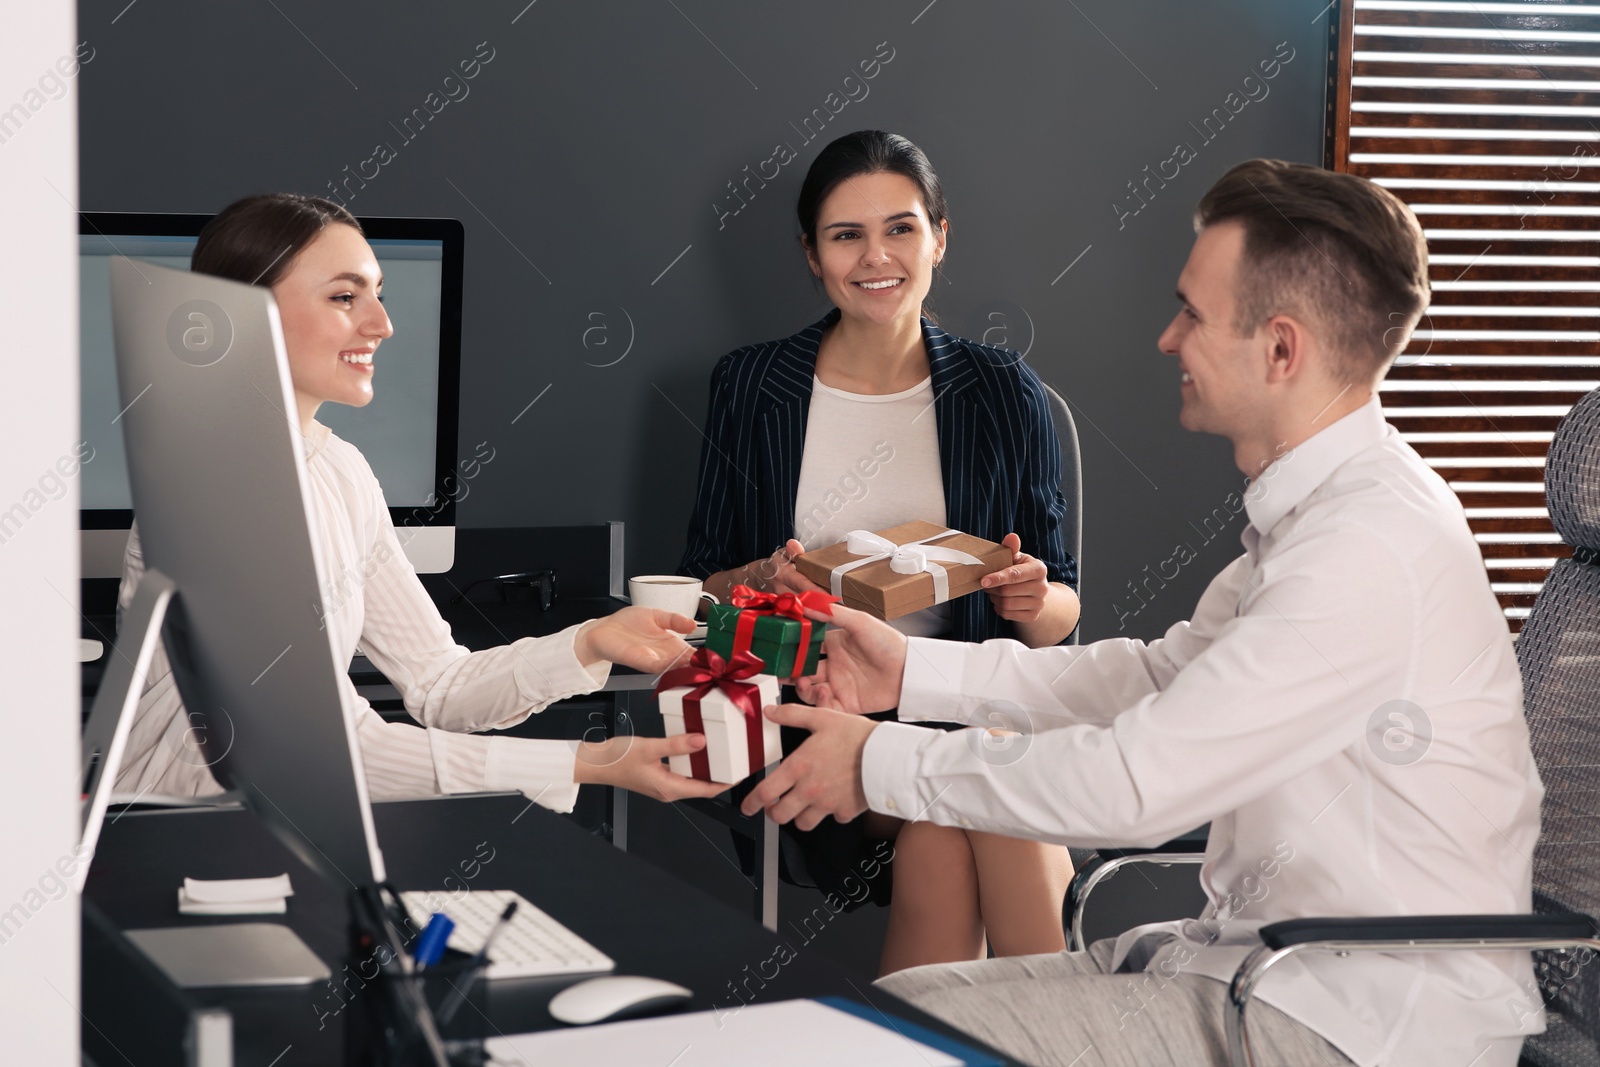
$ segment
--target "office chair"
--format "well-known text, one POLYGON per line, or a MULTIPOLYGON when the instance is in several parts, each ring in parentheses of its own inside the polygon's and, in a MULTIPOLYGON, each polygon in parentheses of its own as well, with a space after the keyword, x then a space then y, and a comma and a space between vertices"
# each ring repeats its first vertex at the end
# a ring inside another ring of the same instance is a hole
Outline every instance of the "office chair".
MULTIPOLYGON (((1413 951, 1505 947, 1535 949, 1535 970, 1546 1012, 1547 1032, 1527 1039, 1521 1063, 1529 1067, 1600 1067, 1600 980, 1589 966, 1600 946, 1600 927, 1590 915, 1600 911, 1600 873, 1582 847, 1595 839, 1600 803, 1584 785, 1600 763, 1600 588, 1600 392, 1585 395, 1562 423, 1551 445, 1546 470, 1546 494, 1553 523, 1575 553, 1552 570, 1517 643, 1533 752, 1546 788, 1543 832, 1535 853, 1534 914, 1522 916, 1459 916, 1289 920, 1262 928, 1263 945, 1241 967, 1230 988, 1229 1050, 1235 1067, 1252 1067, 1246 1018, 1248 1004, 1268 967, 1296 952, 1413 951)), ((1205 841, 1198 833, 1152 850, 1105 850, 1079 867, 1068 894, 1071 949, 1086 949, 1083 928, 1085 909, 1092 889, 1123 867, 1134 863, 1199 864, 1205 841)))
MULTIPOLYGON (((1080 601, 1082 596, 1083 566, 1082 562, 1083 512, 1081 450, 1075 422, 1066 399, 1049 385, 1042 382, 1059 446, 1061 472, 1059 484, 1060 490, 1068 505, 1068 511, 1063 523, 1063 534, 1066 550, 1076 563, 1080 601)), ((1076 914, 1077 897, 1072 890, 1079 885, 1080 874, 1088 867, 1099 866, 1095 850, 1069 848, 1075 874, 1068 893, 1066 908, 1068 914, 1076 914)), ((1082 624, 1081 622, 1061 644, 1073 645, 1080 643, 1082 624)), ((1082 894, 1086 901, 1088 893, 1100 879, 1095 879, 1082 894)), ((1080 919, 1079 915, 1073 924, 1075 929, 1080 919)))
MULTIPOLYGON (((1069 949, 1085 951, 1084 916, 1090 894, 1108 878, 1132 863, 1151 863, 1162 865, 1201 863, 1207 837, 1203 828, 1152 850, 1070 849, 1075 872, 1066 897, 1064 915, 1069 933, 1069 949)), ((1068 514, 1062 526, 1067 550, 1078 564, 1079 592, 1082 597, 1082 469, 1079 439, 1068 403, 1052 386, 1044 385, 1061 455, 1061 491, 1068 504, 1068 514)), ((1063 643, 1076 644, 1080 642, 1081 624, 1063 643)))
MULTIPOLYGON (((1080 447, 1074 419, 1064 398, 1049 385, 1043 385, 1058 443, 1061 472, 1059 484, 1060 490, 1068 505, 1068 510, 1062 525, 1065 548, 1077 565, 1080 599, 1082 594, 1082 471, 1080 447)), ((1079 644, 1081 624, 1061 643, 1066 644, 1079 644)))
POLYGON ((1527 1067, 1593 1067, 1600 1064, 1600 977, 1594 964, 1600 937, 1600 863, 1600 792, 1593 784, 1600 765, 1600 389, 1584 395, 1558 426, 1547 455, 1545 481, 1547 504, 1553 525, 1575 552, 1552 569, 1516 642, 1533 756, 1545 786, 1541 833, 1533 859, 1533 914, 1516 915, 1464 915, 1297 919, 1266 925, 1260 932, 1263 942, 1241 965, 1230 985, 1226 1022, 1231 1060, 1235 1067, 1255 1067, 1245 1015, 1254 993, 1273 964, 1298 953, 1416 952, 1533 949, 1536 979, 1546 1013, 1547 1032, 1527 1038, 1520 1062, 1527 1067))

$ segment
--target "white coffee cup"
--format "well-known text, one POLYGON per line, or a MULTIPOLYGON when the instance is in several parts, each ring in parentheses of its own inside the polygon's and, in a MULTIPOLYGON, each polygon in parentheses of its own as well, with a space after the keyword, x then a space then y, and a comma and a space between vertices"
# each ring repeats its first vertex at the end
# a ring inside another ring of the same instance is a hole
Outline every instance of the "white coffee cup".
POLYGON ((629 583, 631 602, 636 605, 667 610, 692 618, 696 615, 700 600, 705 599, 714 604, 721 603, 716 596, 703 590, 702 580, 682 576, 666 575, 646 575, 630 578, 629 583))

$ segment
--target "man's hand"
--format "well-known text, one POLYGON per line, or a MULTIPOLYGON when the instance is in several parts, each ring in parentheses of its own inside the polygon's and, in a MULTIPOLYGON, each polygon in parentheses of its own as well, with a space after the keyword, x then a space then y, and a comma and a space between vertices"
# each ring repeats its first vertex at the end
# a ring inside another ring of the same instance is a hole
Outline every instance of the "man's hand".
POLYGON ((810 704, 838 709, 853 714, 862 714, 889 710, 898 706, 907 651, 907 638, 890 625, 863 612, 833 604, 831 615, 807 610, 808 617, 831 624, 824 639, 824 656, 819 662, 816 674, 798 680, 797 687, 801 698, 810 704))
POLYGON ((861 782, 862 755, 868 738, 879 723, 832 710, 791 704, 764 708, 765 715, 774 722, 809 729, 813 735, 772 770, 741 804, 741 811, 752 816, 763 809, 778 824, 793 822, 801 830, 812 830, 827 815, 848 823, 867 809, 867 802, 861 782))
POLYGON ((712 797, 729 789, 730 785, 704 782, 672 773, 663 761, 670 755, 685 755, 703 748, 706 740, 702 734, 684 734, 666 738, 618 736, 599 743, 583 742, 579 744, 574 771, 574 781, 580 784, 604 784, 621 787, 659 801, 673 801, 687 797, 712 797))
POLYGON ((678 662, 685 661, 693 652, 681 636, 693 631, 695 623, 687 617, 664 610, 630 605, 579 630, 574 646, 574 651, 580 663, 586 668, 602 661, 619 663, 648 674, 659 674, 678 662))
POLYGON ((1001 618, 1014 622, 1031 622, 1039 618, 1050 588, 1047 566, 1044 562, 1021 551, 1020 536, 1009 532, 1000 543, 1013 551, 1013 565, 983 577, 980 584, 986 590, 997 613, 1001 618))

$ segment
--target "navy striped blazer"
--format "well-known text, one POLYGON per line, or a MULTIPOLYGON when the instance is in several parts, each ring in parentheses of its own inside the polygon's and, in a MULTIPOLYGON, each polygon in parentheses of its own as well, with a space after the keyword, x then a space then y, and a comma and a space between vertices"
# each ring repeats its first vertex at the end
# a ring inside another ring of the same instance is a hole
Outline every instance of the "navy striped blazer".
MULTIPOLYGON (((1060 490, 1059 447, 1042 383, 1017 353, 952 336, 924 318, 921 325, 930 362, 936 426, 949 526, 997 542, 1009 531, 1019 534, 1024 551, 1046 562, 1050 580, 1077 586, 1076 563, 1066 552, 1061 527, 1068 506, 1060 490)), ((741 348, 723 357, 713 370, 696 500, 680 574, 701 578, 769 556, 794 535, 796 500, 817 355, 823 330, 838 320, 839 310, 790 338, 741 348)), ((974 594, 952 602, 952 639, 972 641, 1015 635, 1013 627, 997 615, 987 595, 974 594)))

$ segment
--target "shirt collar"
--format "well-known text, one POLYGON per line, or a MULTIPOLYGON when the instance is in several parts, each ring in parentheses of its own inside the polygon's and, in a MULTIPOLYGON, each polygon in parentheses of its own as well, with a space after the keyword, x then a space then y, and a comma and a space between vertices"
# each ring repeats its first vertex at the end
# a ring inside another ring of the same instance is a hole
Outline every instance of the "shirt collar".
POLYGON ((331 435, 331 430, 319 422, 312 420, 309 431, 302 439, 306 459, 309 460, 319 453, 331 435))
POLYGON ((1261 534, 1268 534, 1291 511, 1301 503, 1346 461, 1382 439, 1389 431, 1376 393, 1365 404, 1336 421, 1278 458, 1255 479, 1245 494, 1246 510, 1252 526, 1261 534))

